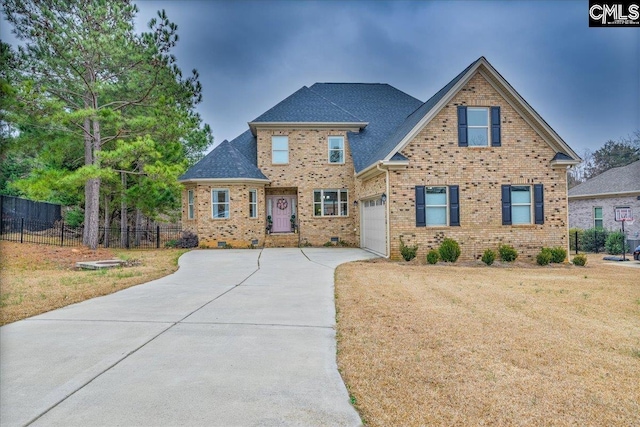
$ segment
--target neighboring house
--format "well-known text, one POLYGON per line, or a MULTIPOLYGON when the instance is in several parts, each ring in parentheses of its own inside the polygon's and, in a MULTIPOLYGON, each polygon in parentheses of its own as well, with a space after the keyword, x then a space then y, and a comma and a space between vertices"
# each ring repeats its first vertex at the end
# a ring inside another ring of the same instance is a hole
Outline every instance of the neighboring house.
MULTIPOLYGON (((630 207, 634 218, 640 216, 640 160, 626 166, 614 168, 606 171, 601 174, 578 185, 569 190, 569 222, 571 228, 588 229, 598 227, 610 230, 621 230, 621 223, 615 221, 614 211, 616 207, 630 207)), ((640 223, 635 221, 632 225, 625 224, 625 232, 630 240, 640 240, 640 223)))
POLYGON ((418 244, 420 258, 449 236, 461 244, 462 259, 478 259, 486 248, 496 249, 501 243, 514 245, 523 257, 533 258, 542 246, 568 246, 567 168, 580 162, 579 157, 500 75, 483 56, 471 64, 425 103, 386 84, 319 83, 304 87, 249 123, 249 129, 233 141, 224 141, 180 178, 185 188, 183 196, 183 227, 197 233, 203 245, 245 247, 251 244, 273 246, 323 245, 328 242, 346 242, 392 258, 400 258, 400 238, 408 245, 418 244))

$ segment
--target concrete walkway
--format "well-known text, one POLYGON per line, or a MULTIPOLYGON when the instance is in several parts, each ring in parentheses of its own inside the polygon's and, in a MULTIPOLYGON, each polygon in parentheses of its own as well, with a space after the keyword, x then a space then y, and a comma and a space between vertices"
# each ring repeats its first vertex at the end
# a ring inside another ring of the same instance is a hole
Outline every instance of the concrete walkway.
POLYGON ((270 426, 303 425, 349 426, 361 424, 336 367, 335 322, 333 279, 335 267, 341 263, 375 256, 359 249, 324 248, 193 251, 181 256, 179 272, 164 278, 8 325, 0 328, 0 425, 117 426, 270 426))

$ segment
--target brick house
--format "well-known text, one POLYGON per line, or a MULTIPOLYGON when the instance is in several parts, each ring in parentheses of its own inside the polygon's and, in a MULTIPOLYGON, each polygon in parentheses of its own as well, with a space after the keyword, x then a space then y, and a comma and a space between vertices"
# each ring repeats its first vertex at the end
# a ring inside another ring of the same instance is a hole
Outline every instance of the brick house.
POLYGON ((214 247, 229 244, 234 247, 320 245, 330 242, 345 242, 393 258, 399 258, 400 238, 407 244, 418 244, 420 258, 447 237, 455 238, 462 247, 461 259, 477 259, 485 249, 504 243, 514 245, 524 258, 535 256, 541 246, 568 246, 567 168, 581 161, 578 156, 484 58, 477 59, 425 103, 386 84, 319 83, 305 86, 248 124, 250 129, 232 141, 224 141, 179 179, 184 184, 182 226, 195 232, 203 245, 214 247))
MULTIPOLYGON (((621 223, 615 221, 615 208, 630 208, 634 217, 640 216, 640 160, 625 166, 611 169, 570 189, 568 193, 569 207, 569 224, 571 228, 589 229, 594 228, 602 228, 612 231, 620 231, 621 223)), ((640 243, 640 222, 625 225, 625 232, 633 248, 640 243)))

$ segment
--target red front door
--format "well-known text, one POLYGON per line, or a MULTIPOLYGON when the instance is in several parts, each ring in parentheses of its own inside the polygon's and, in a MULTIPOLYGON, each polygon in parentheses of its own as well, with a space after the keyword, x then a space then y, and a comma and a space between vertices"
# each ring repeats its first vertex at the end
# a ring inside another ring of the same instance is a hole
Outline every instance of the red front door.
POLYGON ((281 232, 291 232, 291 223, 290 221, 292 209, 291 204, 292 200, 292 196, 269 196, 271 201, 272 218, 273 224, 272 232, 276 233, 281 232))

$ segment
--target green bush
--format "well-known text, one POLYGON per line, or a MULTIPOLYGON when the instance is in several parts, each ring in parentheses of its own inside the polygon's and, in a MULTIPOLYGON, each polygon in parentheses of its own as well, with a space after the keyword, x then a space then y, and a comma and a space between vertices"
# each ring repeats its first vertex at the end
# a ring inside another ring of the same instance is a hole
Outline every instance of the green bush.
POLYGON ((542 248, 540 252, 538 254, 536 258, 537 264, 543 266, 548 265, 551 261, 553 256, 552 254, 552 250, 548 248, 542 248))
POLYGON ((441 259, 446 262, 455 262, 459 257, 461 253, 460 247, 457 241, 453 239, 449 238, 445 238, 441 244, 439 248, 439 254, 441 259))
POLYGON ((408 246, 405 245, 402 239, 402 237, 400 237, 400 251, 402 256, 405 261, 409 261, 415 258, 417 253, 418 247, 418 245, 408 246))
POLYGON ((602 252, 604 249, 608 234, 609 234, 607 230, 599 228, 591 228, 584 231, 582 235, 582 239, 579 243, 579 251, 590 252, 602 252))
POLYGON ((583 230, 579 228, 571 228, 569 231, 570 250, 575 252, 576 248, 576 232, 580 251, 585 249, 583 247, 582 249, 582 244, 584 237, 584 230, 583 230))
POLYGON ((65 213, 64 223, 70 227, 78 227, 82 225, 84 220, 84 213, 82 209, 76 207, 69 210, 65 213))
POLYGON ((177 239, 173 239, 171 240, 170 240, 165 243, 165 247, 170 248, 176 248, 178 244, 178 240, 177 239))
POLYGON ((440 258, 440 256, 439 252, 435 249, 431 249, 427 254, 426 259, 429 264, 436 264, 440 258))
POLYGON ((580 254, 573 257, 573 264, 577 266, 585 266, 587 262, 587 258, 586 255, 580 254))
POLYGON ((489 266, 492 265, 495 260, 496 255, 494 251, 490 249, 486 249, 483 254, 481 259, 485 264, 489 266))
POLYGON ((606 252, 613 255, 617 255, 621 254, 626 251, 626 240, 624 235, 622 232, 616 231, 617 232, 612 232, 608 235, 606 240, 605 245, 606 252))
POLYGON ((500 256, 501 261, 506 262, 512 262, 516 260, 518 256, 518 254, 514 247, 509 245, 500 245, 498 249, 500 256))
POLYGON ((559 246, 550 249, 551 255, 551 262, 554 263, 563 263, 567 256, 567 250, 559 246))

